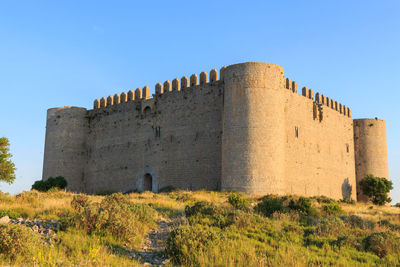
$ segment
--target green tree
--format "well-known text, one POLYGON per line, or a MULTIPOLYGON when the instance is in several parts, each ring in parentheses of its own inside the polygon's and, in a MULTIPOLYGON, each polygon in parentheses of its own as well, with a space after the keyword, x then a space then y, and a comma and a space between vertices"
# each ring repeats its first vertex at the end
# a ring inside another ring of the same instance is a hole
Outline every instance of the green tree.
POLYGON ((15 171, 16 169, 14 164, 11 160, 12 155, 9 152, 9 140, 5 137, 1 137, 0 140, 0 181, 4 181, 10 184, 14 182, 15 178, 15 171))
POLYGON ((391 198, 387 196, 389 195, 388 194, 393 188, 392 182, 385 178, 377 177, 376 177, 371 174, 367 174, 364 179, 359 182, 359 184, 364 194, 369 197, 372 202, 377 205, 383 205, 387 202, 391 202, 391 198))
POLYGON ((57 176, 59 177, 50 177, 46 180, 42 180, 34 181, 36 182, 32 185, 32 189, 38 190, 39 191, 46 192, 51 189, 54 188, 64 189, 67 185, 67 182, 65 178, 61 176, 57 176))

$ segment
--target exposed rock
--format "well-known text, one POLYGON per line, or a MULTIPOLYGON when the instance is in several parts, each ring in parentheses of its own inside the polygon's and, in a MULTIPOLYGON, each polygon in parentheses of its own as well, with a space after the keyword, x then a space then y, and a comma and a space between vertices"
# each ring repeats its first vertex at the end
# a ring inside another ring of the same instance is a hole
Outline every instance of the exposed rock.
POLYGON ((0 224, 6 224, 10 222, 10 220, 9 216, 5 216, 1 218, 0 219, 0 224))
MULTIPOLYGON (((32 220, 28 219, 18 218, 19 219, 12 220, 8 219, 8 222, 4 222, 7 223, 16 224, 25 226, 31 228, 32 231, 41 235, 47 238, 46 241, 48 244, 52 244, 52 240, 56 235, 56 231, 60 229, 60 224, 58 220, 32 220)), ((0 218, 0 222, 1 220, 6 217, 0 218)))

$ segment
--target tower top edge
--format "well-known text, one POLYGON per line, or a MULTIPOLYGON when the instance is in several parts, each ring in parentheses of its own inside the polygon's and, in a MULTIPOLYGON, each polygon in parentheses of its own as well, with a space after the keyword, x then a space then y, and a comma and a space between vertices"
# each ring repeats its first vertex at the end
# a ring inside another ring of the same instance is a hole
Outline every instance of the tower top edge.
POLYGON ((63 106, 65 107, 61 107, 49 108, 48 111, 52 111, 65 110, 69 109, 70 110, 87 110, 86 108, 73 106, 63 106))
POLYGON ((262 65, 266 66, 277 67, 283 69, 283 67, 277 64, 270 63, 266 62, 241 62, 243 63, 238 63, 230 65, 227 66, 227 68, 238 66, 249 65, 247 66, 256 65, 262 66, 262 65))

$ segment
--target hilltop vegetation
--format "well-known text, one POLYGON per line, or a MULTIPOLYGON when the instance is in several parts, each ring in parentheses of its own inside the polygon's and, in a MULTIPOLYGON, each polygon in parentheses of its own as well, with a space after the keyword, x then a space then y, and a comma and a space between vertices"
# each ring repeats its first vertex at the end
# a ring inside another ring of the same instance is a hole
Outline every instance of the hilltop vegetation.
POLYGON ((355 204, 338 202, 324 197, 309 198, 290 196, 253 198, 235 193, 196 191, 198 192, 176 191, 155 194, 150 192, 99 196, 91 196, 54 190, 45 193, 32 190, 15 196, 0 194, 0 217, 8 216, 15 221, 0 225, 0 265, 81 266, 140 266, 145 262, 138 256, 151 229, 157 228, 157 221, 162 217, 174 222, 165 240, 166 251, 163 257, 169 259, 169 265, 210 266, 313 266, 326 265, 353 266, 400 265, 400 208, 367 204, 355 204), (54 235, 43 235, 32 226, 39 221, 43 224, 50 220, 57 225, 54 235), (15 223, 19 217, 25 218, 24 225, 15 223))

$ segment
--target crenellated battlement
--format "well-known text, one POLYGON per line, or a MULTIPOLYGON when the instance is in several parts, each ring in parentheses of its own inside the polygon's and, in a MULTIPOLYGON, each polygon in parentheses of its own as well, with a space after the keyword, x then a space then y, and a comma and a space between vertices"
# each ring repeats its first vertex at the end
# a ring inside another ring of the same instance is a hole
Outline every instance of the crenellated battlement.
MULTIPOLYGON (((325 106, 330 108, 333 110, 337 111, 341 114, 350 118, 351 118, 351 112, 350 108, 347 107, 330 98, 323 95, 318 92, 314 94, 313 90, 306 87, 302 87, 302 93, 301 95, 313 101, 322 106, 325 106)), ((297 93, 297 90, 298 86, 296 82, 292 81, 288 78, 286 78, 285 81, 285 88, 289 90, 294 93, 297 93)))
MULTIPOLYGON (((199 85, 212 84, 218 81, 218 72, 216 69, 212 69, 209 73, 205 72, 204 71, 200 73, 200 84, 197 73, 190 76, 190 84, 188 77, 184 76, 180 79, 176 78, 172 80, 172 83, 168 80, 161 84, 159 81, 155 86, 155 93, 153 96, 157 97, 163 94, 177 91, 181 91, 191 87, 194 87, 199 85)), ((133 101, 139 101, 151 99, 150 94, 150 89, 147 85, 142 88, 138 88, 134 91, 130 89, 128 93, 122 92, 120 96, 117 92, 114 96, 111 95, 106 98, 96 99, 94 100, 93 109, 99 109, 117 105, 122 104, 133 101)))
MULTIPOLYGON (((209 73, 202 71, 199 76, 195 73, 190 76, 190 80, 187 76, 184 76, 180 79, 176 78, 171 81, 167 80, 163 84, 159 82, 155 85, 155 90, 153 96, 157 97, 163 94, 177 91, 181 91, 195 86, 207 84, 212 84, 220 80, 217 69, 212 69, 209 73)), ((123 91, 120 96, 117 92, 114 96, 111 95, 106 98, 96 99, 94 100, 93 109, 99 109, 126 103, 133 101, 141 101, 151 99, 150 89, 147 85, 142 88, 137 88, 135 91, 131 90, 127 93, 123 91)), ((324 106, 328 107, 344 115, 351 118, 351 109, 324 95, 318 92, 316 93, 311 89, 304 86, 301 91, 301 95, 310 100, 315 102, 320 105, 320 109, 324 106)), ((298 93, 298 86, 297 82, 285 77, 285 88, 293 93, 298 93)), ((220 73, 226 68, 227 67, 222 67, 220 73)))

